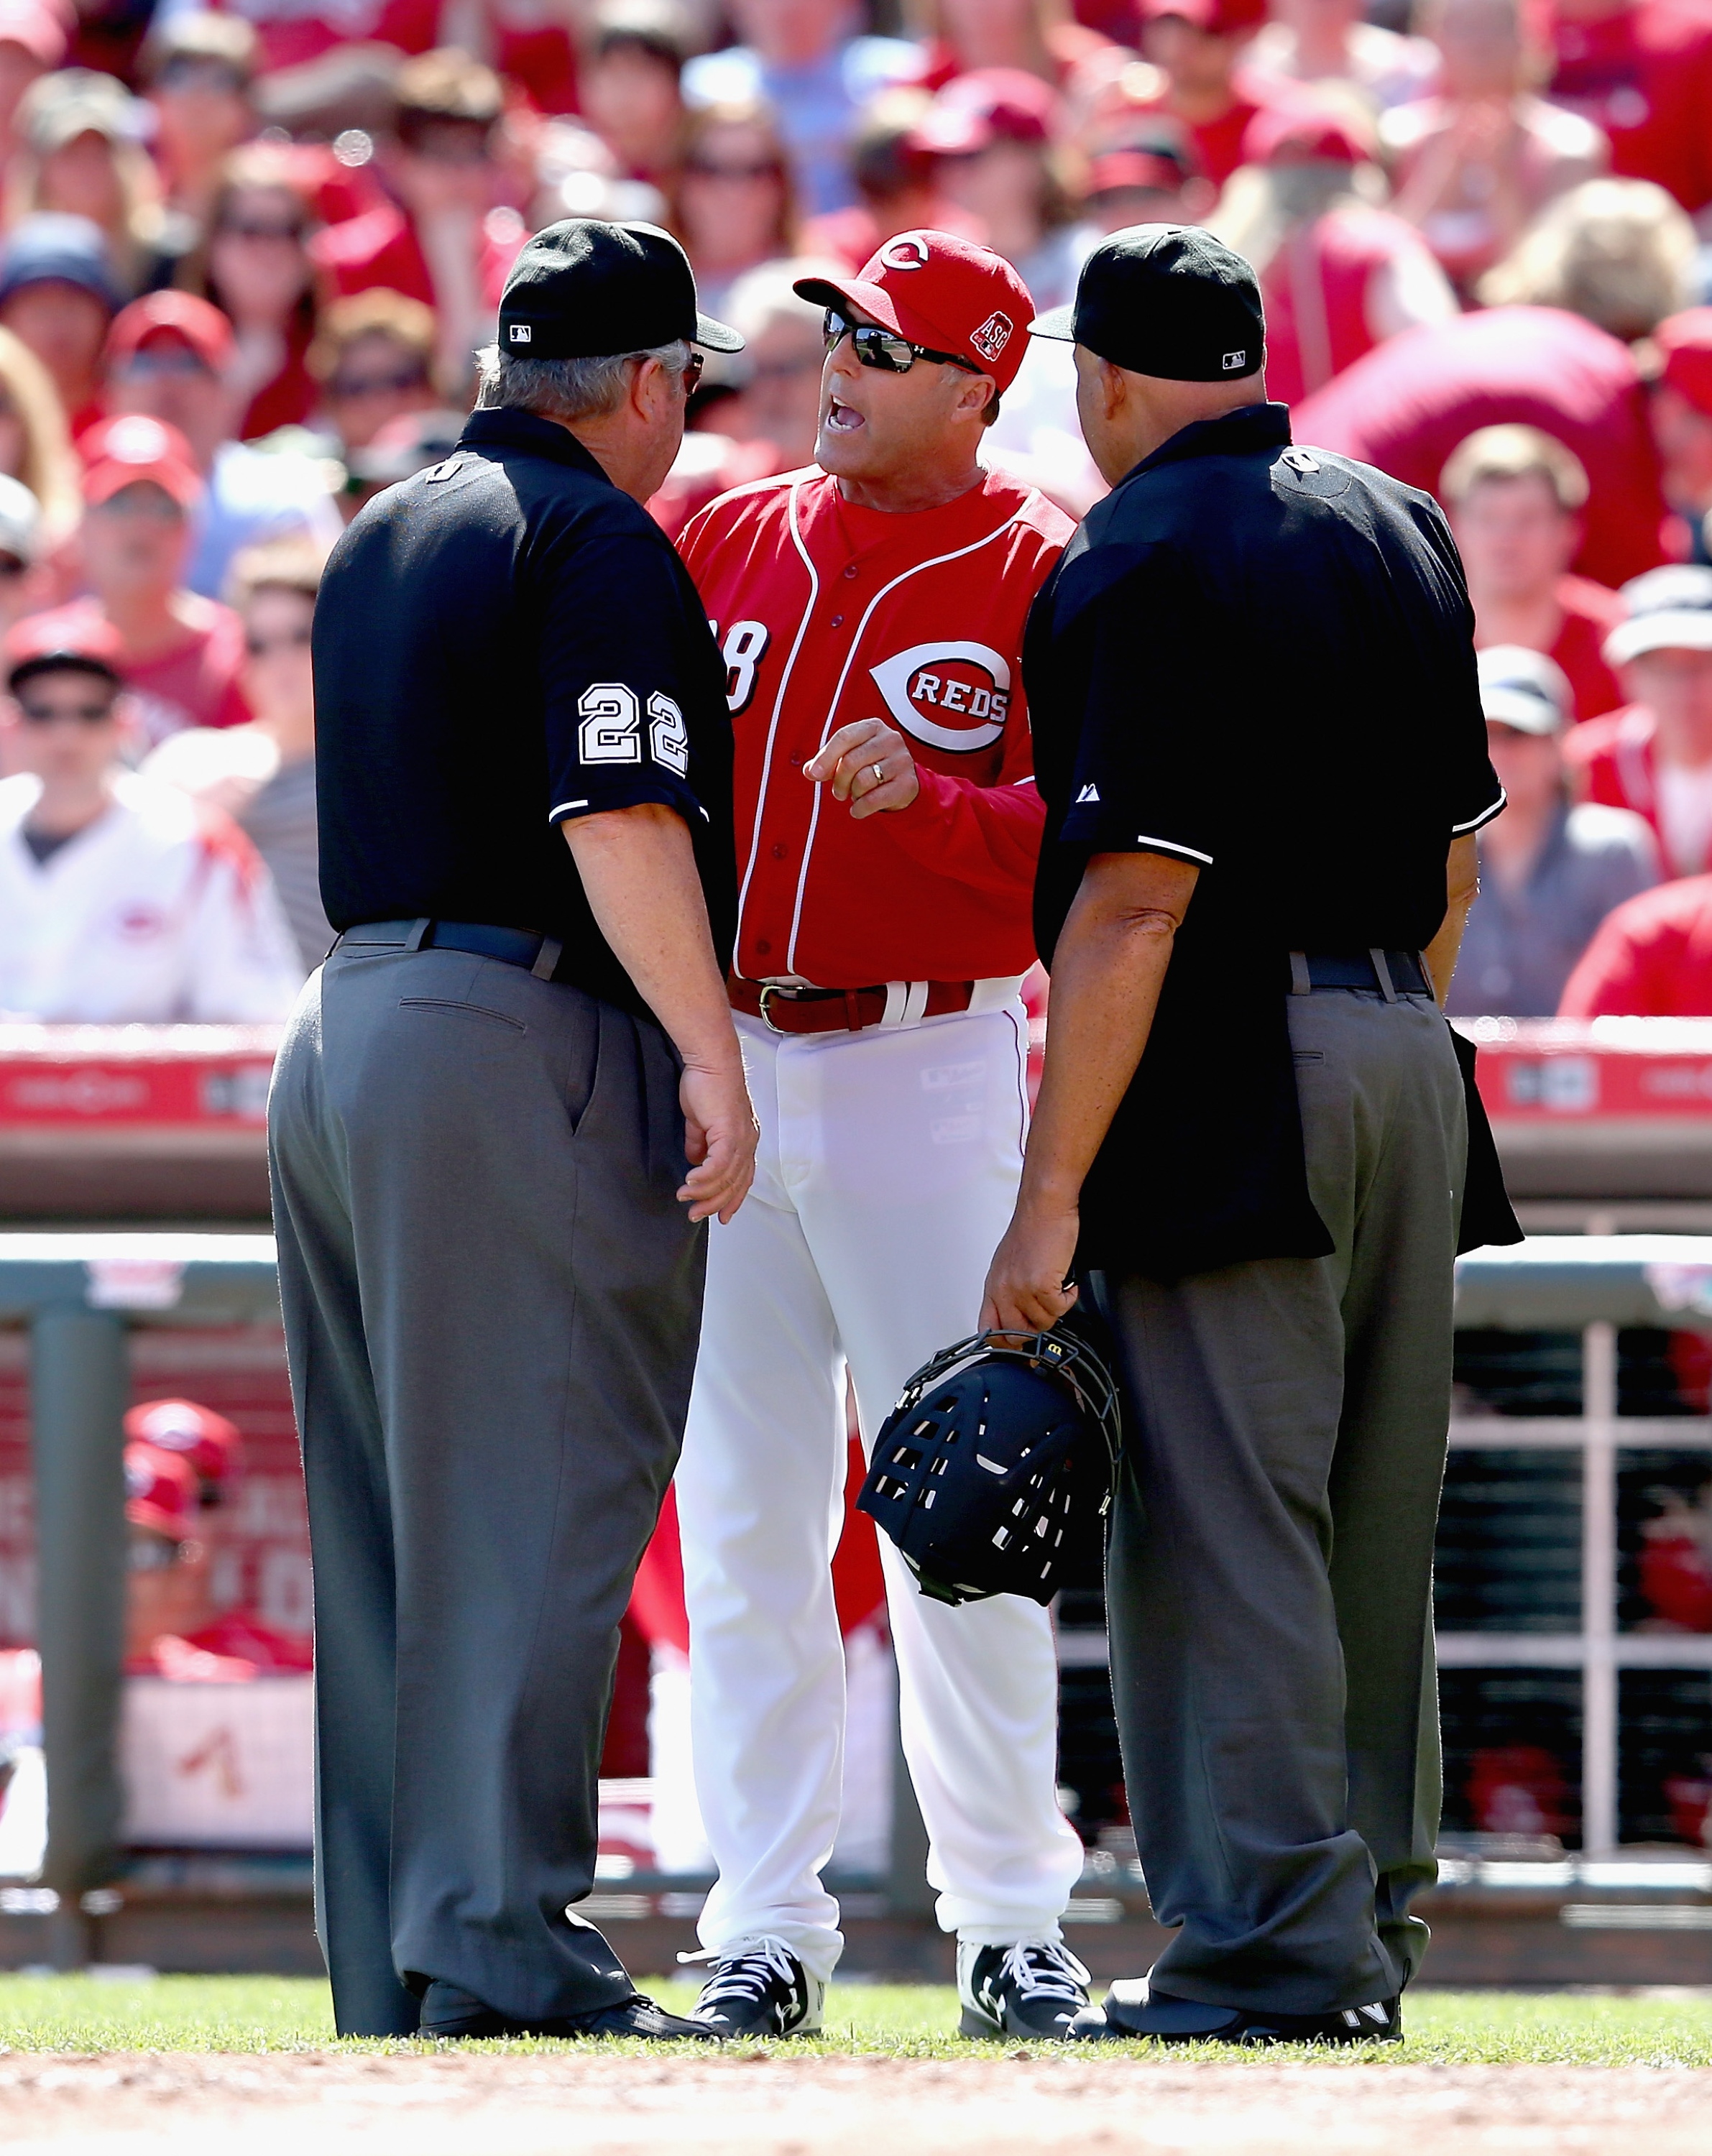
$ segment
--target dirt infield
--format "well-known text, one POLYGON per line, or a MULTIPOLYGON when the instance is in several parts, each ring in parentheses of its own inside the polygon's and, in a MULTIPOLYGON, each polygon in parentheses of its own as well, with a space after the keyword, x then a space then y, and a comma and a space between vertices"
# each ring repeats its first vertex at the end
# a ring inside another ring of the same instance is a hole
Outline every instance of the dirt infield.
POLYGON ((383 2156, 650 2155, 689 2148, 763 2156, 1704 2156, 1712 2147, 1712 2071, 1242 2062, 1229 2066, 1072 2056, 943 2061, 868 2057, 801 2059, 758 2054, 681 2061, 537 2054, 512 2057, 452 2053, 428 2057, 346 2055, 0 2056, 0 2136, 8 2151, 47 2148, 64 2156, 116 2156, 171 2145, 178 2156, 383 2156))

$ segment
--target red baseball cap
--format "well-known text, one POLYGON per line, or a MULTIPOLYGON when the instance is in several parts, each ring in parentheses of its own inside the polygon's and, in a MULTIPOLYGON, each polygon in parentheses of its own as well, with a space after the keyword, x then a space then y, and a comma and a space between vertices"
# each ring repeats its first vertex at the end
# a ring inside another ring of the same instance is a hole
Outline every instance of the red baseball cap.
POLYGON ((231 361, 234 348, 233 331, 226 316, 211 303, 191 293, 173 290, 151 291, 125 306, 115 317, 109 333, 106 357, 109 367, 125 365, 154 336, 174 334, 188 344, 211 372, 221 373, 231 361))
POLYGON ((126 1493, 126 1517, 129 1523, 179 1542, 190 1533, 198 1502, 197 1478, 187 1459, 146 1442, 134 1440, 125 1445, 123 1458, 126 1493))
POLYGON ((165 1399, 136 1404, 126 1414, 123 1425, 125 1437, 183 1457, 203 1483, 219 1483, 231 1473, 240 1440, 238 1427, 224 1417, 198 1404, 182 1399, 165 1399))
POLYGON ((928 154, 956 156, 976 153, 1000 138, 1026 143, 1045 143, 1053 134, 1058 100, 1050 85, 1023 69, 997 67, 972 70, 946 83, 909 136, 910 147, 928 154))
POLYGON ((51 670, 56 663, 80 666, 107 675, 115 684, 122 685, 124 648, 116 629, 91 609, 75 604, 23 618, 6 636, 3 647, 3 666, 8 687, 16 689, 23 675, 51 670))
POLYGON ((1699 306, 1668 317, 1654 331, 1654 341, 1663 360, 1658 377, 1674 388, 1701 413, 1712 417, 1712 306, 1699 306))
POLYGON ((854 278, 835 281, 817 278, 798 280, 793 290, 811 303, 825 306, 851 305, 898 336, 934 352, 966 357, 974 367, 994 377, 1001 393, 1014 380, 1026 346, 1023 330, 1036 311, 1026 285, 1010 264, 989 248, 941 230, 919 229, 896 235, 886 242, 854 278))
POLYGON ((94 507, 107 501, 125 487, 144 480, 157 484, 186 511, 194 506, 203 490, 190 447, 179 429, 144 414, 126 414, 103 420, 86 434, 78 446, 85 461, 83 491, 85 502, 94 507))
POLYGON ((1362 141, 1357 124, 1345 110, 1304 100, 1278 102, 1257 110, 1241 137, 1241 162, 1253 165, 1296 165, 1320 162, 1353 166, 1373 161, 1376 146, 1362 141))
POLYGON ((1143 22, 1176 17, 1209 34, 1229 37, 1243 36, 1258 29, 1267 17, 1266 0, 1138 0, 1138 12, 1143 22))

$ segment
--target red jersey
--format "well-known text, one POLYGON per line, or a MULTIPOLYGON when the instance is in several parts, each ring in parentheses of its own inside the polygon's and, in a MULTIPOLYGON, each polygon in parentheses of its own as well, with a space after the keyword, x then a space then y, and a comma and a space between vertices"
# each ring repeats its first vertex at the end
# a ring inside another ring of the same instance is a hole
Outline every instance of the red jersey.
POLYGON ((1622 904, 1606 917, 1569 979, 1560 1005, 1560 1015, 1582 1019, 1602 1015, 1712 1016, 1712 875, 1701 875, 1662 885, 1622 904))
POLYGON ((1446 460, 1468 435, 1490 424, 1530 424, 1565 443, 1581 460, 1591 485, 1578 566, 1584 574, 1614 586, 1664 560, 1660 531, 1666 515, 1640 372, 1629 347, 1578 316, 1550 308, 1511 306, 1482 311, 1408 331, 1379 345, 1292 413, 1295 439, 1375 465, 1409 485, 1435 492, 1446 460))
MULTIPOLYGON (((225 727, 248 723, 252 716, 239 682, 246 657, 244 628, 237 613, 223 604, 198 596, 180 595, 192 621, 184 627, 182 639, 166 650, 141 660, 126 654, 121 661, 126 684, 136 701, 141 728, 152 745, 188 726, 225 727)), ((52 620, 64 623, 68 640, 105 617, 98 601, 86 597, 51 613, 52 620)))
POLYGON ((741 886, 736 972, 750 979, 791 978, 834 988, 912 980, 964 981, 1021 974, 1033 961, 1031 897, 1045 808, 1037 794, 1019 662, 1028 608, 1075 527, 1038 492, 996 472, 950 504, 913 514, 884 514, 844 501, 835 480, 811 467, 739 489, 713 503, 691 522, 680 543, 724 654, 736 744, 735 818, 741 886), (905 735, 922 789, 911 807, 856 821, 828 787, 805 781, 801 767, 841 726, 880 717, 905 735))
POLYGON ((1568 575, 1560 579, 1555 593, 1564 619, 1550 655, 1565 673, 1574 691, 1574 716, 1579 721, 1591 719, 1615 711, 1625 701, 1616 677, 1601 654, 1604 640, 1625 614, 1624 603, 1618 593, 1587 578, 1568 575))
POLYGON ((1556 66, 1549 96, 1601 126, 1611 139, 1612 170, 1620 176, 1653 180, 1669 191, 1692 213, 1712 201, 1712 0, 1636 0, 1636 3, 1593 22, 1560 19, 1556 27, 1556 66))
POLYGON ((1659 809, 1655 752, 1656 721, 1649 709, 1633 705, 1573 728, 1564 742, 1565 762, 1581 798, 1607 805, 1629 808, 1646 819, 1658 841, 1661 857, 1668 860, 1659 809))

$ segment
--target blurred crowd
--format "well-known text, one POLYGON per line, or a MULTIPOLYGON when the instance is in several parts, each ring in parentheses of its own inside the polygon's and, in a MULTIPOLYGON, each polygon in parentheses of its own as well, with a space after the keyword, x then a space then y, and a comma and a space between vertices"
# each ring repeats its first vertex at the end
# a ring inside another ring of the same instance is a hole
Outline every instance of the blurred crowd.
MULTIPOLYGON (((928 225, 981 239, 1013 261, 1041 310, 1069 298, 1084 256, 1105 234, 1144 221, 1205 223, 1256 264, 1267 308, 1269 393, 1294 407, 1297 439, 1372 460, 1445 502, 1468 567, 1492 748, 1512 805, 1482 836, 1483 884, 1452 1004, 1462 1014, 1712 1013, 1712 0, 0 0, 0 626, 8 704, 0 731, 0 1015, 90 1021, 276 1019, 331 939, 316 889, 311 622, 321 563, 344 522, 378 490, 441 459, 457 437, 508 268, 527 232, 568 214, 651 219, 682 239, 707 307, 744 331, 743 354, 709 357, 678 462, 653 509, 672 533, 716 492, 811 459, 822 355, 820 316, 792 289, 815 268, 848 272, 902 232, 928 225)), ((1036 342, 990 433, 989 453, 1080 516, 1103 490, 1077 433, 1069 348, 1036 342)))

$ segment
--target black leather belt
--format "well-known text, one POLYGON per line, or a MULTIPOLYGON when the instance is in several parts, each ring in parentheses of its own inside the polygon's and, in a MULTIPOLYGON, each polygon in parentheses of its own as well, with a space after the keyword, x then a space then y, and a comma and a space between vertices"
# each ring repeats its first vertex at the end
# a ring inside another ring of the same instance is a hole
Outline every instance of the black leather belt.
POLYGON ((1432 994, 1433 990, 1421 955, 1411 951, 1372 951, 1340 953, 1292 952, 1289 957, 1291 992, 1301 994, 1320 989, 1352 989, 1372 991, 1388 995, 1432 994))
POLYGON ((541 979, 553 979, 563 946, 555 938, 496 925, 420 919, 368 923, 344 932, 338 940, 341 946, 374 945, 411 950, 440 948, 486 957, 530 972, 541 979))

